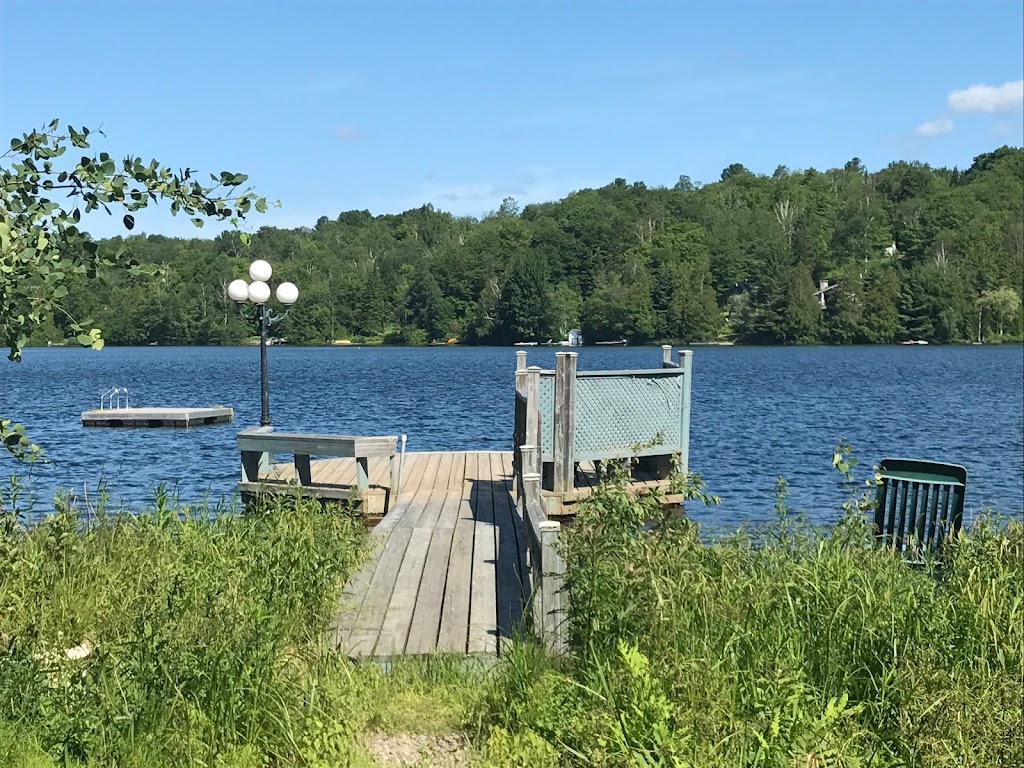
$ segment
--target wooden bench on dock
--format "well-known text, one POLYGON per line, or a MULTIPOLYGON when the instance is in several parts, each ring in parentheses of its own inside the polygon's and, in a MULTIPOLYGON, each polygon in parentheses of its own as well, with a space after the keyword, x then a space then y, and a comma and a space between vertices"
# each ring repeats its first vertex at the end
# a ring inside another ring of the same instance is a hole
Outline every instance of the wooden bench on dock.
POLYGON ((394 436, 361 436, 322 434, 283 433, 273 432, 271 427, 253 427, 238 433, 236 441, 241 457, 242 476, 237 488, 244 499, 256 494, 278 492, 298 485, 301 490, 319 498, 359 502, 363 515, 372 518, 382 517, 388 509, 391 496, 398 493, 401 473, 396 449, 398 438, 394 436), (355 459, 355 485, 341 477, 332 478, 314 474, 310 460, 314 457, 355 459), (385 460, 389 463, 389 483, 370 483, 369 462, 374 459, 385 460), (275 454, 290 454, 293 458, 292 464, 278 465, 274 460, 275 454))

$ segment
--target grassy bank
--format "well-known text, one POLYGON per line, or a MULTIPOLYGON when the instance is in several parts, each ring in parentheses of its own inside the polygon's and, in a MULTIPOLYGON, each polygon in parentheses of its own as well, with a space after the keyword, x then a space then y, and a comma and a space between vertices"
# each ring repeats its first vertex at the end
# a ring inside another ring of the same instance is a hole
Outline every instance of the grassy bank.
POLYGON ((778 521, 768 528, 741 532, 713 543, 702 541, 698 528, 684 517, 664 518, 658 505, 630 497, 621 486, 609 484, 582 509, 567 537, 566 555, 572 580, 571 659, 558 665, 523 647, 503 665, 489 708, 490 721, 510 744, 529 744, 552 765, 606 766, 1015 766, 1024 765, 1022 710, 1024 699, 1024 538, 1020 522, 985 518, 974 524, 952 550, 940 574, 931 566, 913 567, 872 546, 869 526, 854 499, 841 523, 827 531, 815 529, 780 503, 778 521), (638 537, 639 525, 654 519, 654 531, 638 537))
POLYGON ((1024 763, 1020 738, 1024 636, 1024 536, 1019 522, 982 519, 954 547, 941 574, 904 564, 870 546, 869 531, 856 509, 830 531, 816 530, 780 505, 776 524, 708 542, 684 516, 663 518, 656 503, 632 498, 612 481, 584 505, 566 540, 573 604, 570 657, 556 660, 523 641, 490 671, 445 658, 399 665, 387 675, 374 665, 353 667, 321 647, 321 637, 343 581, 365 552, 365 533, 345 511, 289 499, 245 515, 220 515, 163 503, 139 516, 82 514, 65 506, 39 525, 24 527, 13 512, 0 513, 0 766, 355 766, 415 764, 501 766, 1016 766, 1024 763), (636 532, 654 519, 649 535, 636 532))
POLYGON ((13 511, 0 516, 0 765, 30 761, 30 754, 47 755, 62 763, 100 765, 218 765, 232 755, 261 761, 270 755, 293 757, 317 734, 319 642, 343 578, 360 559, 364 534, 358 522, 342 512, 323 512, 318 505, 289 500, 248 515, 209 516, 209 510, 175 507, 162 503, 140 515, 83 514, 64 506, 36 526, 24 528, 13 511))

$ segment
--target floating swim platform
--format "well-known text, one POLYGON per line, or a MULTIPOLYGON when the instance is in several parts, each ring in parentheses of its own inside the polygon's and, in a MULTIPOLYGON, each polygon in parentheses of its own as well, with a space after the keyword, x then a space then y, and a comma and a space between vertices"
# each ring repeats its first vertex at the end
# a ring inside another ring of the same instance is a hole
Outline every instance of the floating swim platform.
POLYGON ((169 427, 183 428, 228 423, 233 420, 233 408, 224 406, 213 406, 209 407, 134 407, 95 409, 81 412, 81 424, 86 427, 134 428, 146 428, 169 427))

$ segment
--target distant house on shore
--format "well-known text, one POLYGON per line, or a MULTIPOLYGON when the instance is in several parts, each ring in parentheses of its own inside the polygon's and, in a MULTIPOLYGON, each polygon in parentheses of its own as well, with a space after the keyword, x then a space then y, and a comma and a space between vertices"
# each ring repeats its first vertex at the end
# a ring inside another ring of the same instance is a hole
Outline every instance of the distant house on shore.
POLYGON ((567 345, 574 347, 583 345, 583 335, 581 329, 571 329, 567 335, 567 345))
POLYGON ((816 292, 819 305, 822 309, 826 309, 826 294, 838 287, 838 282, 827 278, 818 281, 818 288, 816 292))

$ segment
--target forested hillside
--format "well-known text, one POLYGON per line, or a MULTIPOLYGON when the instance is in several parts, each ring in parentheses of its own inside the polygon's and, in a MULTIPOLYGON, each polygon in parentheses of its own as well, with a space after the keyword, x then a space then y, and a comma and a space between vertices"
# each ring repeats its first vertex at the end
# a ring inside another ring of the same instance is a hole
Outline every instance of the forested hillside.
MULTIPOLYGON (((1021 336, 1021 287, 1024 280, 1024 149, 1005 147, 978 157, 967 171, 900 161, 871 173, 855 158, 838 169, 792 171, 780 165, 771 176, 755 175, 738 163, 723 170, 720 181, 699 186, 683 175, 671 189, 617 179, 603 188, 576 191, 560 201, 519 207, 511 198, 484 219, 458 218, 429 206, 392 216, 352 210, 292 231, 264 226, 244 248, 237 233, 224 233, 212 240, 141 236, 103 241, 102 249, 125 248, 138 261, 159 267, 155 277, 111 272, 103 282, 80 278, 63 303, 68 316, 100 326, 109 344, 215 344, 240 342, 252 333, 224 292, 255 257, 270 260, 278 277, 298 284, 301 298, 275 333, 297 343, 322 343, 344 338, 414 343, 455 338, 469 344, 561 339, 571 327, 581 327, 588 341, 608 340, 694 342, 728 338, 744 343, 888 343, 913 338, 939 343, 1021 336), (819 307, 818 280, 829 280, 825 310, 819 307)), ((69 323, 62 313, 37 341, 58 340, 69 323)))

